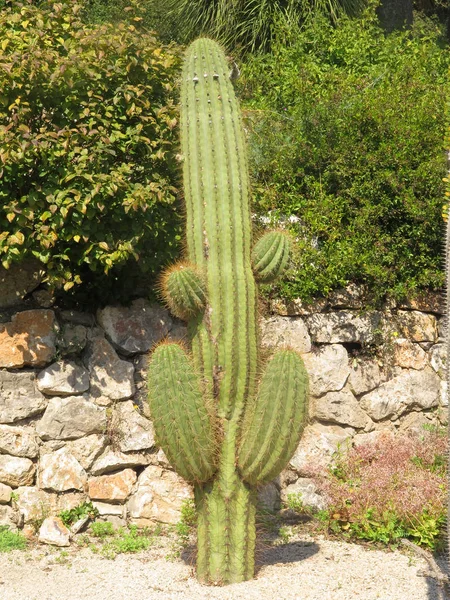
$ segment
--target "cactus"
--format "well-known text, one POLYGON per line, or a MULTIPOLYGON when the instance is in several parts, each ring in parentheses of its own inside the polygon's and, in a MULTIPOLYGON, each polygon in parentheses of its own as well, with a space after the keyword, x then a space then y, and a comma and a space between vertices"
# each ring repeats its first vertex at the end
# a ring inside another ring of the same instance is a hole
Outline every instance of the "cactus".
POLYGON ((204 582, 227 584, 253 578, 255 563, 257 486, 274 478, 286 465, 295 450, 305 423, 308 389, 307 375, 301 357, 291 349, 279 350, 263 366, 259 358, 257 322, 257 293, 255 276, 262 281, 272 280, 283 270, 287 260, 289 239, 280 232, 266 234, 256 245, 252 256, 248 174, 243 128, 224 53, 213 40, 199 38, 188 47, 182 75, 181 102, 181 141, 186 219, 187 263, 173 267, 163 278, 163 294, 175 313, 188 319, 188 331, 192 349, 190 353, 178 344, 165 342, 154 351, 149 364, 149 401, 157 439, 175 470, 194 486, 197 515, 197 577, 204 582))

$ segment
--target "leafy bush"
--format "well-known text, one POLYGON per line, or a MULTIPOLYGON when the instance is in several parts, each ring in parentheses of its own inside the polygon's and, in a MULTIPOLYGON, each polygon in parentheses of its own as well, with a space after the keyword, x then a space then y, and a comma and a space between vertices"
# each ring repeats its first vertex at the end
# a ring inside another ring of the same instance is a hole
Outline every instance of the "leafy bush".
POLYGON ((103 289, 104 275, 130 271, 130 264, 139 260, 138 273, 154 274, 177 250, 178 223, 175 214, 175 151, 177 117, 173 85, 179 66, 178 50, 161 45, 153 36, 124 23, 97 26, 84 24, 80 17, 81 6, 74 0, 62 3, 50 0, 36 5, 18 3, 0 12, 0 132, 0 260, 6 269, 14 261, 33 255, 46 265, 48 281, 67 290, 83 281, 87 287, 96 278, 96 289, 103 289))
POLYGON ((385 543, 393 543, 403 537, 410 538, 418 544, 434 549, 438 543, 446 515, 447 470, 446 466, 447 438, 445 432, 426 431, 421 435, 401 435, 394 437, 388 433, 379 440, 356 447, 344 454, 340 454, 327 475, 318 477, 320 489, 327 498, 330 507, 319 515, 332 531, 354 538, 385 543))
POLYGON ((308 299, 323 295, 350 282, 368 283, 376 301, 388 294, 396 298, 411 295, 420 288, 439 288, 442 284, 442 221, 441 216, 445 162, 442 147, 447 76, 450 59, 449 47, 443 44, 440 28, 434 21, 417 19, 412 32, 398 32, 385 36, 377 23, 372 5, 358 21, 343 17, 335 29, 321 18, 300 30, 280 20, 272 53, 249 58, 242 68, 241 91, 246 109, 246 122, 250 132, 251 158, 257 214, 296 218, 297 253, 289 279, 277 289, 284 297, 308 299))
POLYGON ((174 15, 168 14, 167 3, 163 0, 87 0, 84 4, 83 13, 83 17, 87 22, 98 23, 117 23, 126 19, 140 28, 144 28, 154 30, 158 33, 158 37, 166 42, 178 39, 179 24, 174 15))

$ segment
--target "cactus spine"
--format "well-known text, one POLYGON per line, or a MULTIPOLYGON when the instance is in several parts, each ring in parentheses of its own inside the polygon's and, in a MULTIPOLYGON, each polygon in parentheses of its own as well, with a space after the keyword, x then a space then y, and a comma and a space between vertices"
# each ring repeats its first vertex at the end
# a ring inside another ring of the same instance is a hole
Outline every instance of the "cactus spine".
MULTIPOLYGON (((181 102, 181 137, 186 216, 187 260, 200 276, 193 278, 191 271, 176 274, 165 288, 166 299, 181 314, 189 315, 188 331, 192 347, 192 358, 178 344, 164 344, 156 349, 149 364, 149 400, 157 438, 175 469, 194 484, 198 523, 197 576, 205 582, 227 584, 252 578, 254 573, 256 486, 278 475, 294 452, 304 425, 307 397, 307 376, 300 356, 292 350, 279 350, 268 363, 258 385, 259 374, 257 320, 257 291, 252 265, 249 189, 245 143, 239 110, 224 54, 216 42, 200 38, 188 47, 182 75, 181 102), (205 293, 196 313, 192 289, 201 290, 200 281, 204 281, 205 293), (177 291, 171 300, 171 287, 177 291)), ((253 258, 255 273, 264 271, 262 277, 272 279, 285 267, 288 241, 278 234, 262 241, 253 258)))

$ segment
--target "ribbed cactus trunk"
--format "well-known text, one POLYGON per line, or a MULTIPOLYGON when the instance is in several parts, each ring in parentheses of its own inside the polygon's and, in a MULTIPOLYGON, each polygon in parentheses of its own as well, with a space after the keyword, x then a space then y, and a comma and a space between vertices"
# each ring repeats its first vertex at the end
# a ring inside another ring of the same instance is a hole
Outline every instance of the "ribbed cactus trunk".
POLYGON ((196 501, 198 516, 198 575, 201 579, 227 583, 241 581, 254 576, 255 497, 235 472, 239 424, 248 394, 254 393, 257 365, 256 285, 251 266, 251 231, 247 161, 239 109, 229 77, 229 68, 221 50, 209 40, 199 40, 190 47, 182 72, 181 104, 181 145, 184 162, 183 178, 186 209, 186 235, 189 260, 202 268, 206 275, 209 305, 208 312, 200 323, 192 322, 190 328, 195 366, 207 380, 217 399, 222 435, 216 479, 212 486, 197 486, 196 501))
POLYGON ((192 348, 192 358, 177 344, 162 344, 153 354, 149 369, 150 406, 158 440, 177 472, 194 484, 198 523, 197 575, 203 581, 226 584, 253 578, 254 570, 256 495, 257 485, 271 480, 284 468, 299 442, 306 412, 307 376, 300 356, 292 350, 278 351, 262 370, 258 357, 257 292, 255 276, 262 281, 274 280, 287 263, 289 240, 282 232, 272 232, 261 239, 252 251, 248 172, 244 137, 239 108, 229 76, 229 69, 223 52, 213 40, 199 39, 189 46, 183 68, 181 91, 181 145, 186 216, 187 261, 170 268, 163 279, 164 295, 173 312, 189 321, 188 330, 192 348))

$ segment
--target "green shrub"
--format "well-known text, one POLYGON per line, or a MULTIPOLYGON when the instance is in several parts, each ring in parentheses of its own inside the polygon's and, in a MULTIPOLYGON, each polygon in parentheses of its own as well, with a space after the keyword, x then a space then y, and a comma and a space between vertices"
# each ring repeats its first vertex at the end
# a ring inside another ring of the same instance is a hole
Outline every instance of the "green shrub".
POLYGON ((174 15, 168 14, 167 3, 163 0, 87 0, 84 4, 83 17, 87 22, 96 23, 117 23, 121 21, 127 20, 140 28, 144 28, 154 30, 158 33, 159 38, 165 41, 172 41, 178 38, 179 25, 174 15))
POLYGON ((13 532, 6 526, 0 526, 0 552, 8 552, 14 550, 22 550, 26 548, 27 542, 26 538, 20 533, 13 532))
POLYGON ((83 282, 90 294, 92 286, 105 294, 105 273, 114 281, 122 273, 133 272, 132 263, 140 262, 134 272, 138 279, 145 273, 150 277, 178 250, 178 224, 175 214, 175 154, 177 115, 174 86, 179 64, 178 50, 161 45, 152 35, 139 31, 131 23, 85 25, 80 18, 81 6, 74 0, 59 3, 49 0, 37 6, 18 3, 0 13, 0 166, 0 259, 4 267, 27 256, 35 256, 46 266, 48 282, 68 290, 83 282))
POLYGON ((336 28, 319 19, 300 30, 280 22, 272 54, 250 57, 242 69, 241 87, 251 145, 251 163, 257 214, 299 218, 292 228, 297 238, 297 254, 288 279, 276 291, 288 298, 299 297, 303 299, 326 295, 332 290, 352 282, 369 284, 375 301, 389 295, 398 298, 412 294, 420 288, 439 288, 442 284, 442 205, 445 165, 442 143, 444 132, 444 112, 450 52, 442 40, 440 27, 433 21, 417 19, 412 32, 396 32, 386 36, 379 28, 372 5, 358 21, 342 18, 336 28))
POLYGON ((108 522, 96 521, 90 525, 90 530, 93 536, 99 538, 104 538, 110 536, 114 536, 116 533, 112 524, 112 523, 108 522))

